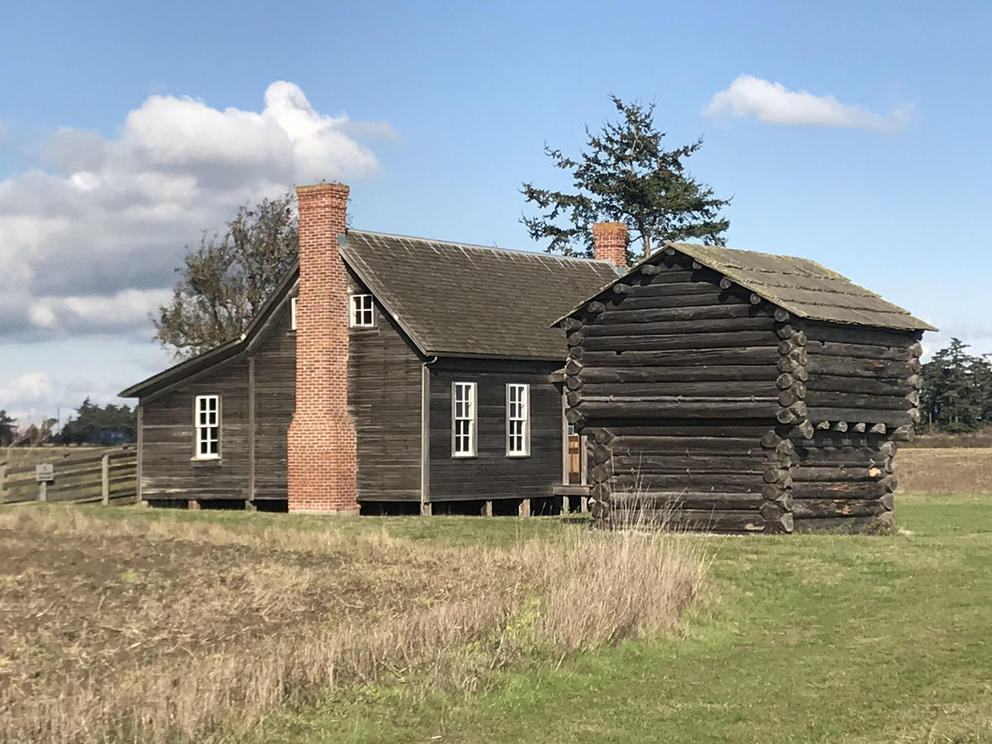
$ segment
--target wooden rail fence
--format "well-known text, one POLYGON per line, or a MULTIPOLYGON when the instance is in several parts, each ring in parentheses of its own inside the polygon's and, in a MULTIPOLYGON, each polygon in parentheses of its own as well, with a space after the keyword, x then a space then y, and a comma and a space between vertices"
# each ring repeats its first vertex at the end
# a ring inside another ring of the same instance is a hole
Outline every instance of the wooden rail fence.
POLYGON ((42 501, 73 503, 88 503, 99 502, 105 505, 131 503, 137 501, 137 455, 133 445, 99 451, 61 454, 40 460, 37 464, 51 464, 55 475, 51 482, 39 482, 36 477, 36 464, 9 462, 0 460, 0 505, 42 501))

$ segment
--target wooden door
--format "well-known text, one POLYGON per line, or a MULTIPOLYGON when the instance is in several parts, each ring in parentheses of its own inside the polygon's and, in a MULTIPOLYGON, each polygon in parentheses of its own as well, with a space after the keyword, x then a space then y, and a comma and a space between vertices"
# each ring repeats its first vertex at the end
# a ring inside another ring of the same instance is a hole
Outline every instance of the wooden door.
POLYGON ((581 450, 580 435, 572 433, 568 435, 568 484, 574 485, 581 483, 581 450))

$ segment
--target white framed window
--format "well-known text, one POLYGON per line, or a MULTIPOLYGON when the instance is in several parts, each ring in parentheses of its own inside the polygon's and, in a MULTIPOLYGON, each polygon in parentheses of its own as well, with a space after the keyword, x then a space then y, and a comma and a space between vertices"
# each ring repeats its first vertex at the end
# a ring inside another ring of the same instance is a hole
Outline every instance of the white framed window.
POLYGON ((297 297, 291 298, 290 311, 291 319, 291 330, 296 332, 297 328, 297 297))
POLYGON ((350 298, 350 327, 374 327, 374 319, 373 298, 371 294, 352 294, 350 298))
POLYGON ((195 450, 194 459, 202 460, 211 459, 220 459, 220 395, 201 395, 195 397, 194 416, 195 440, 195 450))
POLYGON ((452 382, 452 457, 474 457, 477 452, 476 440, 477 424, 477 382, 452 382))
POLYGON ((507 456, 521 457, 530 455, 530 384, 509 383, 506 387, 506 452, 507 456))

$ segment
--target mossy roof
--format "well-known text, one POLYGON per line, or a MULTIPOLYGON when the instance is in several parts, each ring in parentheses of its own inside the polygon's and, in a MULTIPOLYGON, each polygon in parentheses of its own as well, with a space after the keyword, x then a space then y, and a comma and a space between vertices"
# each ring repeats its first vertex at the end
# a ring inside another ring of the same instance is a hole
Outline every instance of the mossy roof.
MULTIPOLYGON (((669 243, 630 269, 633 274, 643 265, 660 261, 669 248, 724 276, 736 284, 801 318, 829 322, 908 331, 936 330, 932 325, 827 267, 809 259, 691 243, 669 243)), ((593 299, 621 278, 605 286, 587 300, 593 299)))

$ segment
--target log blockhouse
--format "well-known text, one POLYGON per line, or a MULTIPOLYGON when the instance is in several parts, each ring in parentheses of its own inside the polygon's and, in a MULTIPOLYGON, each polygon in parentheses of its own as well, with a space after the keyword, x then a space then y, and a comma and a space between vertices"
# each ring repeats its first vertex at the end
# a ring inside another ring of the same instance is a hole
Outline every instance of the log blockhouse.
POLYGON ((839 527, 860 531, 891 523, 895 484, 893 460, 898 442, 910 439, 919 416, 921 334, 932 326, 832 271, 810 260, 693 244, 668 244, 557 321, 566 334, 568 357, 564 370, 568 420, 588 437, 593 515, 607 523, 636 516, 703 530, 776 533, 839 527))

